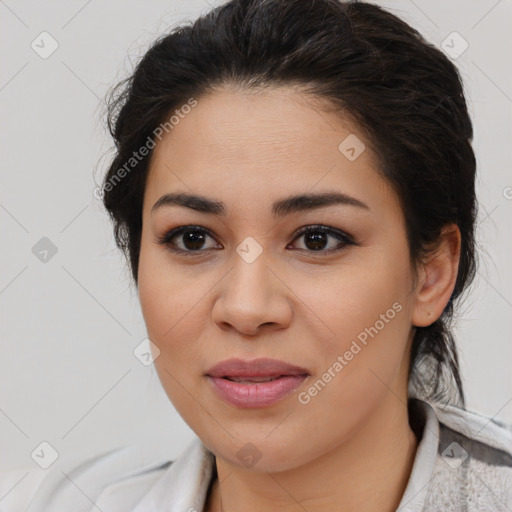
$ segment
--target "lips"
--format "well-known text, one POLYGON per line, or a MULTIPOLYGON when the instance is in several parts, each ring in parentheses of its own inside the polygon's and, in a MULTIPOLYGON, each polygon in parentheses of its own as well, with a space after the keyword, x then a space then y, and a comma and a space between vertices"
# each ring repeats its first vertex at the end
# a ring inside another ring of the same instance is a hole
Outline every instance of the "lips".
POLYGON ((290 364, 280 360, 265 358, 261 358, 248 361, 236 358, 232 358, 221 362, 209 369, 205 374, 211 377, 224 378, 231 381, 252 383, 257 382, 267 382, 285 376, 309 375, 308 370, 302 367, 290 364))
POLYGON ((297 390, 310 374, 307 369, 278 360, 265 358, 261 358, 250 361, 246 361, 239 359, 231 359, 223 361, 212 367, 205 375, 216 394, 226 402, 239 408, 256 408, 269 407, 283 400, 297 390))

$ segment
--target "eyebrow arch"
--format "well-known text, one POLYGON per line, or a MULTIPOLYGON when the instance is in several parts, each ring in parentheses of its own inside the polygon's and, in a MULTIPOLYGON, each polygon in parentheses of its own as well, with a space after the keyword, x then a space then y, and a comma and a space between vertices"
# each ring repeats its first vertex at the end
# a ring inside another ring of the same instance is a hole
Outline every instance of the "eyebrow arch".
MULTIPOLYGON (((367 204, 353 197, 343 193, 335 192, 322 192, 324 193, 304 194, 294 195, 274 202, 272 206, 272 213, 274 217, 283 217, 295 212, 306 211, 337 204, 357 207, 370 210, 367 204)), ((214 200, 204 196, 186 193, 169 193, 160 197, 152 207, 151 214, 157 209, 162 207, 175 205, 185 207, 199 212, 221 216, 226 216, 226 208, 223 202, 214 200)))

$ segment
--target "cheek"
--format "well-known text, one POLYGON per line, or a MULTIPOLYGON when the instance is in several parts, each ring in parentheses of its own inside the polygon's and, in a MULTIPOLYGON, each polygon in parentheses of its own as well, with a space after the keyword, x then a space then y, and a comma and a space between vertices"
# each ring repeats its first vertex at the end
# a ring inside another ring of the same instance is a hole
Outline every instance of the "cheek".
POLYGON ((158 355, 155 359, 154 365, 165 393, 184 420, 192 425, 196 423, 197 405, 191 398, 195 396, 191 379, 193 371, 197 372, 201 363, 199 356, 196 352, 198 348, 194 340, 199 339, 199 322, 190 322, 201 313, 201 305, 190 290, 190 282, 184 276, 172 271, 171 265, 161 262, 165 258, 160 251, 142 247, 139 264, 138 295, 149 339, 155 344, 159 351, 158 355))
POLYGON ((318 368, 320 375, 329 371, 343 377, 334 380, 345 381, 338 389, 345 390, 347 386, 354 390, 359 388, 361 394, 374 393, 373 384, 378 383, 379 379, 389 385, 400 368, 406 348, 410 329, 410 297, 408 297, 408 277, 405 267, 401 267, 387 258, 375 258, 371 267, 363 265, 352 268, 327 287, 323 286, 324 293, 319 303, 321 315, 330 329, 329 334, 325 336, 318 350, 321 355, 322 366, 318 368), (370 273, 364 268, 373 268, 370 273))
POLYGON ((183 287, 179 279, 155 279, 147 275, 139 280, 139 298, 144 319, 149 338, 164 352, 169 350, 171 346, 177 351, 181 345, 187 344, 191 335, 190 328, 198 324, 190 323, 191 315, 197 316, 198 310, 193 294, 187 293, 187 288, 183 287))
POLYGON ((149 338, 163 351, 165 347, 166 340, 173 336, 180 319, 186 315, 186 289, 181 281, 184 279, 177 272, 173 272, 170 266, 165 264, 164 251, 160 248, 154 248, 145 243, 143 238, 139 262, 138 295, 149 338))
MULTIPOLYGON (((381 277, 364 285, 347 287, 347 292, 352 294, 348 298, 342 294, 332 295, 329 310, 330 325, 334 333, 317 340, 316 349, 319 364, 315 365, 317 372, 299 398, 311 420, 328 417, 331 424, 355 425, 376 409, 394 387, 394 382, 402 367, 410 329, 409 308, 405 301, 406 295, 401 285, 397 285, 397 280, 381 277)), ((329 303, 324 296, 324 304, 329 303)), ((318 429, 322 422, 318 419, 318 429)))
POLYGON ((386 265, 379 265, 374 262, 370 273, 365 265, 355 266, 345 270, 333 279, 319 288, 318 302, 321 306, 319 311, 324 313, 326 321, 338 339, 350 340, 358 337, 364 343, 365 336, 370 336, 369 331, 376 334, 374 328, 380 333, 393 331, 402 320, 403 312, 406 308, 407 281, 403 271, 393 269, 386 265))
POLYGON ((139 263, 139 277, 138 292, 141 309, 149 338, 161 352, 155 363, 155 367, 163 366, 173 373, 180 374, 180 365, 190 366, 194 360, 200 364, 200 355, 197 340, 201 339, 201 332, 211 308, 208 302, 208 291, 213 287, 211 282, 198 276, 193 266, 187 269, 171 264, 164 250, 142 245, 139 263))

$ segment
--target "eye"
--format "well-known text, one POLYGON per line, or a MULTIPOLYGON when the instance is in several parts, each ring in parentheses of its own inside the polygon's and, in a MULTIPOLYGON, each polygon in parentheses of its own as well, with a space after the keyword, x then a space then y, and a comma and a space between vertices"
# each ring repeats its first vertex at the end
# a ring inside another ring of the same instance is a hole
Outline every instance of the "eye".
MULTIPOLYGON (((321 225, 314 225, 301 228, 295 235, 294 241, 305 236, 304 243, 307 248, 301 250, 309 252, 319 252, 328 253, 340 251, 349 245, 358 245, 350 235, 340 230, 321 225), (329 244, 329 238, 337 240, 338 244, 333 247, 324 250, 329 244)), ((209 230, 198 226, 189 225, 175 228, 166 233, 157 240, 158 243, 167 246, 169 250, 178 253, 183 253, 187 255, 193 256, 197 253, 205 252, 204 249, 205 242, 208 238, 215 239, 209 230), (181 247, 177 246, 173 239, 181 241, 181 247)), ((205 247, 210 250, 216 247, 205 247)))
POLYGON ((346 233, 337 229, 321 225, 314 225, 310 226, 307 226, 299 230, 294 240, 304 237, 304 244, 307 249, 300 249, 310 252, 319 252, 330 253, 342 250, 349 245, 357 245, 353 238, 346 233), (338 245, 324 250, 329 244, 329 237, 338 241, 338 245))
POLYGON ((181 226, 170 231, 158 239, 158 243, 167 246, 171 251, 184 253, 203 252, 199 250, 202 248, 207 237, 213 238, 208 229, 197 226, 181 226), (182 242, 184 248, 180 247, 176 248, 176 244, 172 241, 175 237, 182 242))

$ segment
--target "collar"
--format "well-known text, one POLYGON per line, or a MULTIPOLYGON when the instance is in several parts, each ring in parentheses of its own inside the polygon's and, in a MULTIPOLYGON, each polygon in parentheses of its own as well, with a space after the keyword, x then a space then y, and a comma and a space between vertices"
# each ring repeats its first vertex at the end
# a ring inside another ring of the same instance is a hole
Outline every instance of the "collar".
POLYGON ((409 400, 410 410, 419 417, 417 419, 423 427, 420 441, 417 447, 416 454, 408 483, 396 512, 418 512, 423 510, 423 506, 425 502, 430 481, 431 481, 437 456, 440 434, 439 421, 435 411, 429 403, 415 398, 409 400))
POLYGON ((133 512, 202 512, 205 504, 207 491, 212 477, 215 457, 197 436, 187 447, 183 453, 174 461, 133 510, 133 512))

